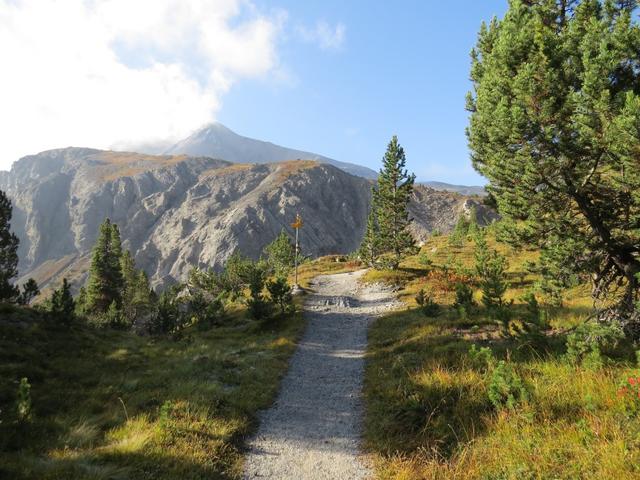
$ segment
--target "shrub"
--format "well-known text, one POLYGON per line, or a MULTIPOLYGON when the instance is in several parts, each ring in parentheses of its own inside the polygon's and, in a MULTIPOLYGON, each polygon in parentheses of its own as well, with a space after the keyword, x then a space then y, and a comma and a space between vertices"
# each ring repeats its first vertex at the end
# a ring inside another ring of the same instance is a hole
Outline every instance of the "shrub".
POLYGON ((487 372, 492 368, 495 363, 495 358, 491 349, 487 347, 482 347, 478 348, 476 344, 473 344, 468 352, 469 358, 473 367, 479 370, 487 372))
POLYGON ((220 277, 224 289, 230 294, 231 300, 235 300, 242 296, 243 290, 247 285, 250 273, 253 268, 253 264, 250 260, 243 257, 238 253, 234 253, 227 261, 220 277))
POLYGON ((263 292, 265 285, 265 279, 266 273, 264 268, 260 265, 253 263, 248 271, 248 283, 250 292, 250 296, 247 300, 247 304, 249 315, 256 320, 266 319, 273 313, 273 306, 269 300, 263 296, 263 292))
POLYGON ((495 408, 499 410, 505 408, 512 410, 520 403, 527 400, 528 394, 523 381, 515 371, 512 365, 500 360, 493 370, 489 381, 488 390, 488 396, 490 401, 495 408))
POLYGON ((460 281, 455 284, 455 301, 454 306, 459 307, 464 307, 467 311, 472 309, 475 305, 473 298, 473 291, 469 285, 460 281))
POLYGON ((469 221, 464 213, 459 216, 459 217, 455 226, 454 230, 449 237, 449 245, 456 247, 460 247, 466 239, 468 235, 469 231, 469 221))
POLYGON ((198 292, 190 296, 189 303, 189 309, 190 319, 192 323, 198 326, 198 328, 203 330, 211 327, 220 322, 221 319, 224 314, 224 308, 223 303, 219 297, 208 301, 202 292, 198 292))
POLYGON ((131 326, 126 320, 121 310, 114 300, 109 306, 107 310, 104 315, 104 325, 114 328, 119 329, 126 329, 131 326))
MULTIPOLYGON (((68 324, 75 318, 75 302, 71 294, 70 285, 65 277, 63 279, 63 283, 61 289, 56 289, 52 294, 50 302, 50 310, 51 317, 59 323, 68 324)), ((115 305, 114 301, 111 305, 115 305)))
POLYGON ((16 411, 18 422, 27 422, 31 420, 32 414, 31 387, 26 377, 21 379, 18 388, 16 399, 16 411))
POLYGON ((273 242, 266 246, 263 251, 266 256, 267 261, 270 271, 278 277, 287 276, 293 268, 295 259, 295 248, 289 236, 283 229, 273 242))
POLYGON ((286 313, 291 311, 293 307, 293 302, 292 289, 285 278, 279 277, 274 280, 267 282, 266 286, 271 298, 272 302, 280 307, 280 312, 283 316, 286 313))
POLYGON ((429 256, 425 251, 421 251, 418 257, 418 261, 422 266, 427 267, 431 267, 433 264, 433 262, 429 256))
POLYGON ((40 291, 37 282, 33 278, 29 278, 27 282, 22 286, 22 290, 18 298, 18 303, 22 305, 29 305, 33 299, 39 295, 40 291))
POLYGON ((174 334, 179 332, 186 325, 187 321, 181 311, 179 299, 177 297, 178 292, 182 289, 182 285, 175 285, 162 292, 158 299, 156 313, 152 315, 151 320, 148 325, 149 332, 153 334, 174 334))
POLYGON ((609 356, 625 336, 623 329, 618 323, 585 322, 577 327, 572 333, 567 336, 567 357, 571 362, 578 363, 586 361, 594 366, 602 364, 602 355, 609 356))
POLYGON ((640 412, 640 376, 631 376, 622 381, 618 391, 618 396, 622 398, 623 406, 624 409, 627 414, 634 415, 640 412))
POLYGON ((541 312, 539 304, 535 295, 533 292, 527 292, 522 298, 526 305, 526 311, 528 320, 532 322, 537 324, 541 322, 541 312))
POLYGON ((416 302, 420 309, 423 314, 428 317, 434 317, 438 315, 440 311, 440 307, 433 299, 431 294, 426 293, 424 289, 421 289, 418 293, 415 298, 416 302))
POLYGON ((482 298, 482 302, 489 310, 499 308, 504 305, 504 295, 507 289, 507 285, 504 279, 507 263, 506 258, 495 251, 491 251, 486 260, 481 278, 482 298))

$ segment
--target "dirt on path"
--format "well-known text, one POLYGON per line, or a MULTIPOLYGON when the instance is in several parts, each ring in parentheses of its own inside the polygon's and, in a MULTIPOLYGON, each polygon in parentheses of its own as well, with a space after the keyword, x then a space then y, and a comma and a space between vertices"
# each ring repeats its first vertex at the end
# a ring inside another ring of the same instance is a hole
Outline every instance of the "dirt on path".
POLYGON ((303 480, 338 479, 368 479, 372 473, 360 450, 363 414, 362 389, 368 326, 374 317, 398 307, 392 291, 380 285, 361 285, 357 283, 364 271, 316 277, 312 285, 313 293, 309 294, 305 302, 305 315, 309 324, 291 360, 288 372, 282 381, 280 393, 274 405, 260 415, 260 426, 256 435, 250 442, 245 467, 245 479, 303 480))

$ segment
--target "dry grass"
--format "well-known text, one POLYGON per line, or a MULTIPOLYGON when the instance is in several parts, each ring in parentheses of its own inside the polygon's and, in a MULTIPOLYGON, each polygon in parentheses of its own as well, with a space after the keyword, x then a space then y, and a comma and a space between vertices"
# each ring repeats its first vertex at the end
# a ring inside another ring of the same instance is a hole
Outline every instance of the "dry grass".
POLYGON ((277 163, 277 168, 276 172, 278 180, 281 181, 286 179, 293 175, 298 173, 304 170, 315 168, 321 165, 318 161, 304 160, 291 160, 277 163))
POLYGON ((101 164, 98 168, 98 174, 102 181, 112 181, 120 178, 133 176, 149 170, 163 168, 183 162, 189 158, 185 155, 167 156, 168 155, 161 156, 147 155, 128 152, 101 152, 94 157, 101 164))
POLYGON ((0 323, 0 478, 52 480, 99 479, 187 479, 240 478, 243 438, 254 429, 256 410, 269 406, 303 325, 301 314, 266 325, 246 320, 241 307, 231 312, 226 324, 206 332, 189 330, 179 339, 141 337, 132 333, 93 329, 76 323, 70 330, 42 321, 34 321, 32 311, 18 309, 10 315, 23 318, 22 323, 0 323), (30 422, 15 424, 16 381, 26 376, 32 386, 33 415, 30 422))
POLYGON ((215 177, 223 176, 245 171, 253 169, 257 165, 253 164, 234 164, 226 167, 209 169, 205 171, 200 174, 200 179, 215 177))
MULTIPOLYGON (((575 366, 564 358, 564 329, 582 321, 589 313, 588 289, 583 286, 569 291, 563 308, 546 308, 555 331, 541 338, 505 335, 482 309, 463 319, 451 307, 455 295, 446 280, 447 275, 463 273, 473 265, 473 244, 469 241, 459 248, 450 248, 447 236, 428 240, 420 255, 407 259, 400 272, 369 272, 368 281, 389 281, 402 287, 400 294, 408 308, 377 320, 370 331, 365 386, 366 408, 366 445, 376 460, 378 479, 565 479, 640 478, 640 420, 627 412, 617 393, 621 380, 639 372, 631 350, 623 349, 618 357, 602 367, 575 366), (488 400, 487 375, 472 363, 468 352, 472 344, 490 347, 498 359, 507 359, 528 386, 530 398, 514 410, 496 410, 488 400), (437 318, 427 318, 415 309, 414 295, 421 287, 431 291, 442 307, 442 312, 437 318), (427 257, 433 266, 423 264, 427 257)), ((515 322, 523 313, 520 297, 535 284, 536 278, 523 272, 525 261, 536 259, 536 252, 514 252, 490 239, 490 244, 509 256, 509 297, 517 301, 512 308, 515 322)))

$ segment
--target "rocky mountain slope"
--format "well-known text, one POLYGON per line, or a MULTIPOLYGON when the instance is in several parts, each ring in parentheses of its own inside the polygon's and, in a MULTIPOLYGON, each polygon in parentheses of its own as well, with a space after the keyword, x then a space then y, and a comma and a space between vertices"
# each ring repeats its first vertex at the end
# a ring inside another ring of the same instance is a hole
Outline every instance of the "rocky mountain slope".
MULTIPOLYGON (((211 158, 180 155, 156 156, 78 148, 67 148, 25 157, 14 164, 11 171, 0 174, 0 189, 5 190, 14 203, 13 229, 20 238, 20 272, 23 279, 32 276, 44 287, 67 276, 78 285, 84 281, 99 224, 108 216, 120 226, 125 248, 130 249, 139 265, 147 272, 155 286, 162 286, 185 278, 192 266, 220 268, 235 250, 254 258, 282 229, 290 230, 289 224, 299 211, 306 222, 301 232, 301 245, 305 254, 316 256, 332 253, 348 253, 356 249, 364 232, 370 199, 370 181, 348 174, 331 165, 305 160, 265 164, 235 164, 211 158)), ((459 217, 476 204, 482 215, 491 216, 476 200, 448 192, 438 192, 419 185, 410 211, 415 219, 413 229, 417 239, 423 239, 434 229, 449 231, 459 217)))
POLYGON ((371 179, 376 178, 377 173, 369 168, 345 162, 335 160, 313 153, 287 148, 268 142, 257 140, 239 135, 220 123, 215 122, 202 128, 183 140, 177 143, 163 153, 171 155, 184 154, 192 156, 206 156, 214 158, 221 158, 236 163, 270 163, 300 159, 313 160, 333 165, 351 174, 371 179))
POLYGON ((443 182, 435 181, 427 181, 423 182, 420 182, 424 185, 433 189, 443 191, 448 191, 458 193, 465 195, 471 195, 486 196, 487 192, 483 186, 478 186, 456 185, 443 182))

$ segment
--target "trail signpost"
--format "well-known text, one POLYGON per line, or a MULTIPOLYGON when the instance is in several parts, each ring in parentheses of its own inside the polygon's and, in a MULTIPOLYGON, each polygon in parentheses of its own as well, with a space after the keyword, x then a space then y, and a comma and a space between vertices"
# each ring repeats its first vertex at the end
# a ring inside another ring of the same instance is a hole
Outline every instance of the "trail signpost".
POLYGON ((291 225, 295 232, 295 254, 294 258, 295 270, 295 276, 294 289, 299 290, 300 288, 298 284, 298 263, 299 249, 300 251, 299 244, 299 230, 304 224, 302 218, 299 213, 296 213, 296 217, 294 222, 291 225))

